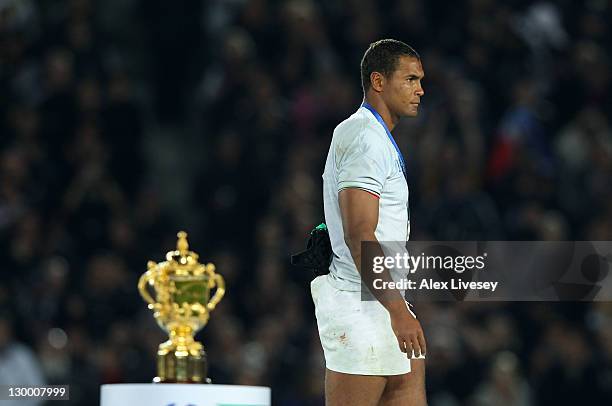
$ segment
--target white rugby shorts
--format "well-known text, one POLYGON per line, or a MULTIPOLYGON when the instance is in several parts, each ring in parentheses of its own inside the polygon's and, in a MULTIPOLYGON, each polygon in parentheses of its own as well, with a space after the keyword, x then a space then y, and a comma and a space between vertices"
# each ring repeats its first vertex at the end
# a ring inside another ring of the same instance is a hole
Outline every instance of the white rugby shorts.
POLYGON ((322 275, 314 279, 311 283, 311 292, 315 308, 315 313, 321 342, 324 352, 327 368, 333 371, 350 374, 365 375, 398 375, 407 373, 411 371, 410 360, 406 354, 400 351, 396 337, 392 330, 389 312, 377 301, 361 301, 361 292, 340 290, 332 286, 329 281, 329 275, 322 275))

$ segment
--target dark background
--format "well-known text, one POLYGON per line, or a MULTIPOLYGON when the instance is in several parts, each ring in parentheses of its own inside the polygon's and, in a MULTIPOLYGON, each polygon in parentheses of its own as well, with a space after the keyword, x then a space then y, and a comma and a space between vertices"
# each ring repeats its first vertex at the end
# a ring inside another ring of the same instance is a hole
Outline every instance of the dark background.
MULTIPOLYGON (((2 0, 0 8, 0 383, 70 383, 72 405, 96 405, 100 383, 149 382, 154 374, 154 353, 164 337, 137 293, 136 283, 148 260, 160 261, 176 244, 176 232, 184 228, 202 261, 213 261, 228 283, 228 293, 199 337, 208 348, 213 382, 272 386, 275 405, 322 405, 324 364, 308 289, 309 275, 288 267, 289 253, 303 249, 307 232, 322 219, 321 175, 333 127, 357 109, 361 99, 359 61, 368 44, 385 36, 404 40, 422 53, 425 95, 418 118, 404 120, 394 132, 407 161, 410 179, 413 240, 609 240, 612 235, 611 2, 604 0, 542 2, 490 0, 432 1, 99 0, 2 0)), ((430 405, 604 405, 612 402, 612 308, 610 303, 435 303, 416 306, 430 344, 427 379, 430 405)))

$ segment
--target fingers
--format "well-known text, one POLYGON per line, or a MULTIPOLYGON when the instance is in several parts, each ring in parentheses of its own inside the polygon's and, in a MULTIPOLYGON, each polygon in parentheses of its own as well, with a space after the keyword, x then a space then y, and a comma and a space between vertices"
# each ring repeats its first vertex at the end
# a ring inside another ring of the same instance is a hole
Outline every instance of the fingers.
POLYGON ((426 342, 422 330, 419 330, 415 335, 411 335, 411 339, 408 347, 409 353, 411 357, 418 358, 425 357, 427 350, 426 342))
POLYGON ((398 344, 400 349, 403 353, 407 353, 411 357, 420 357, 426 355, 426 347, 424 339, 421 331, 417 334, 413 334, 404 339, 402 336, 397 336, 398 344))
POLYGON ((415 335, 411 337, 411 344, 412 350, 409 354, 412 356, 416 357, 420 357, 421 355, 421 347, 418 340, 417 335, 415 335))
POLYGON ((427 352, 426 343, 426 339, 425 341, 424 335, 422 331, 419 331, 417 335, 417 339, 419 342, 421 350, 422 355, 425 356, 427 352))
POLYGON ((400 336, 396 336, 399 345, 400 351, 404 352, 402 353, 407 353, 408 349, 407 349, 405 340, 400 336))
POLYGON ((425 357, 427 350, 426 342, 423 331, 419 329, 415 335, 411 336, 411 340, 412 346, 414 350, 413 355, 415 357, 425 357))

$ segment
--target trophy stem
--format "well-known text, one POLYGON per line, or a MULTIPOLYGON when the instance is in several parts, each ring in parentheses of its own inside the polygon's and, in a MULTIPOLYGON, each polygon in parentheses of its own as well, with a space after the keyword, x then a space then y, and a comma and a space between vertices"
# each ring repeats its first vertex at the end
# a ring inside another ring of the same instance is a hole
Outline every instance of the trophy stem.
POLYGON ((169 336, 170 336, 170 340, 174 343, 179 346, 184 345, 188 345, 194 341, 194 332, 192 328, 188 325, 180 325, 175 328, 171 329, 169 336))
POLYGON ((157 361, 158 376, 154 378, 153 382, 160 383, 207 383, 211 381, 206 377, 207 369, 206 354, 201 343, 195 341, 193 329, 190 326, 182 325, 170 330, 170 339, 159 346, 157 361))

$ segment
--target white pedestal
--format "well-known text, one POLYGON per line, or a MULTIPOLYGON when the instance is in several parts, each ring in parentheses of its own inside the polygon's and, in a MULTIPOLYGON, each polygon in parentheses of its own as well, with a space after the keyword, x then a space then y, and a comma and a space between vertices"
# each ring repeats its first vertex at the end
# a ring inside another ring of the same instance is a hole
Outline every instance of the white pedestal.
POLYGON ((270 406, 271 398, 271 389, 266 387, 227 385, 199 384, 108 384, 101 386, 101 406, 137 406, 141 405, 152 406, 270 406))

